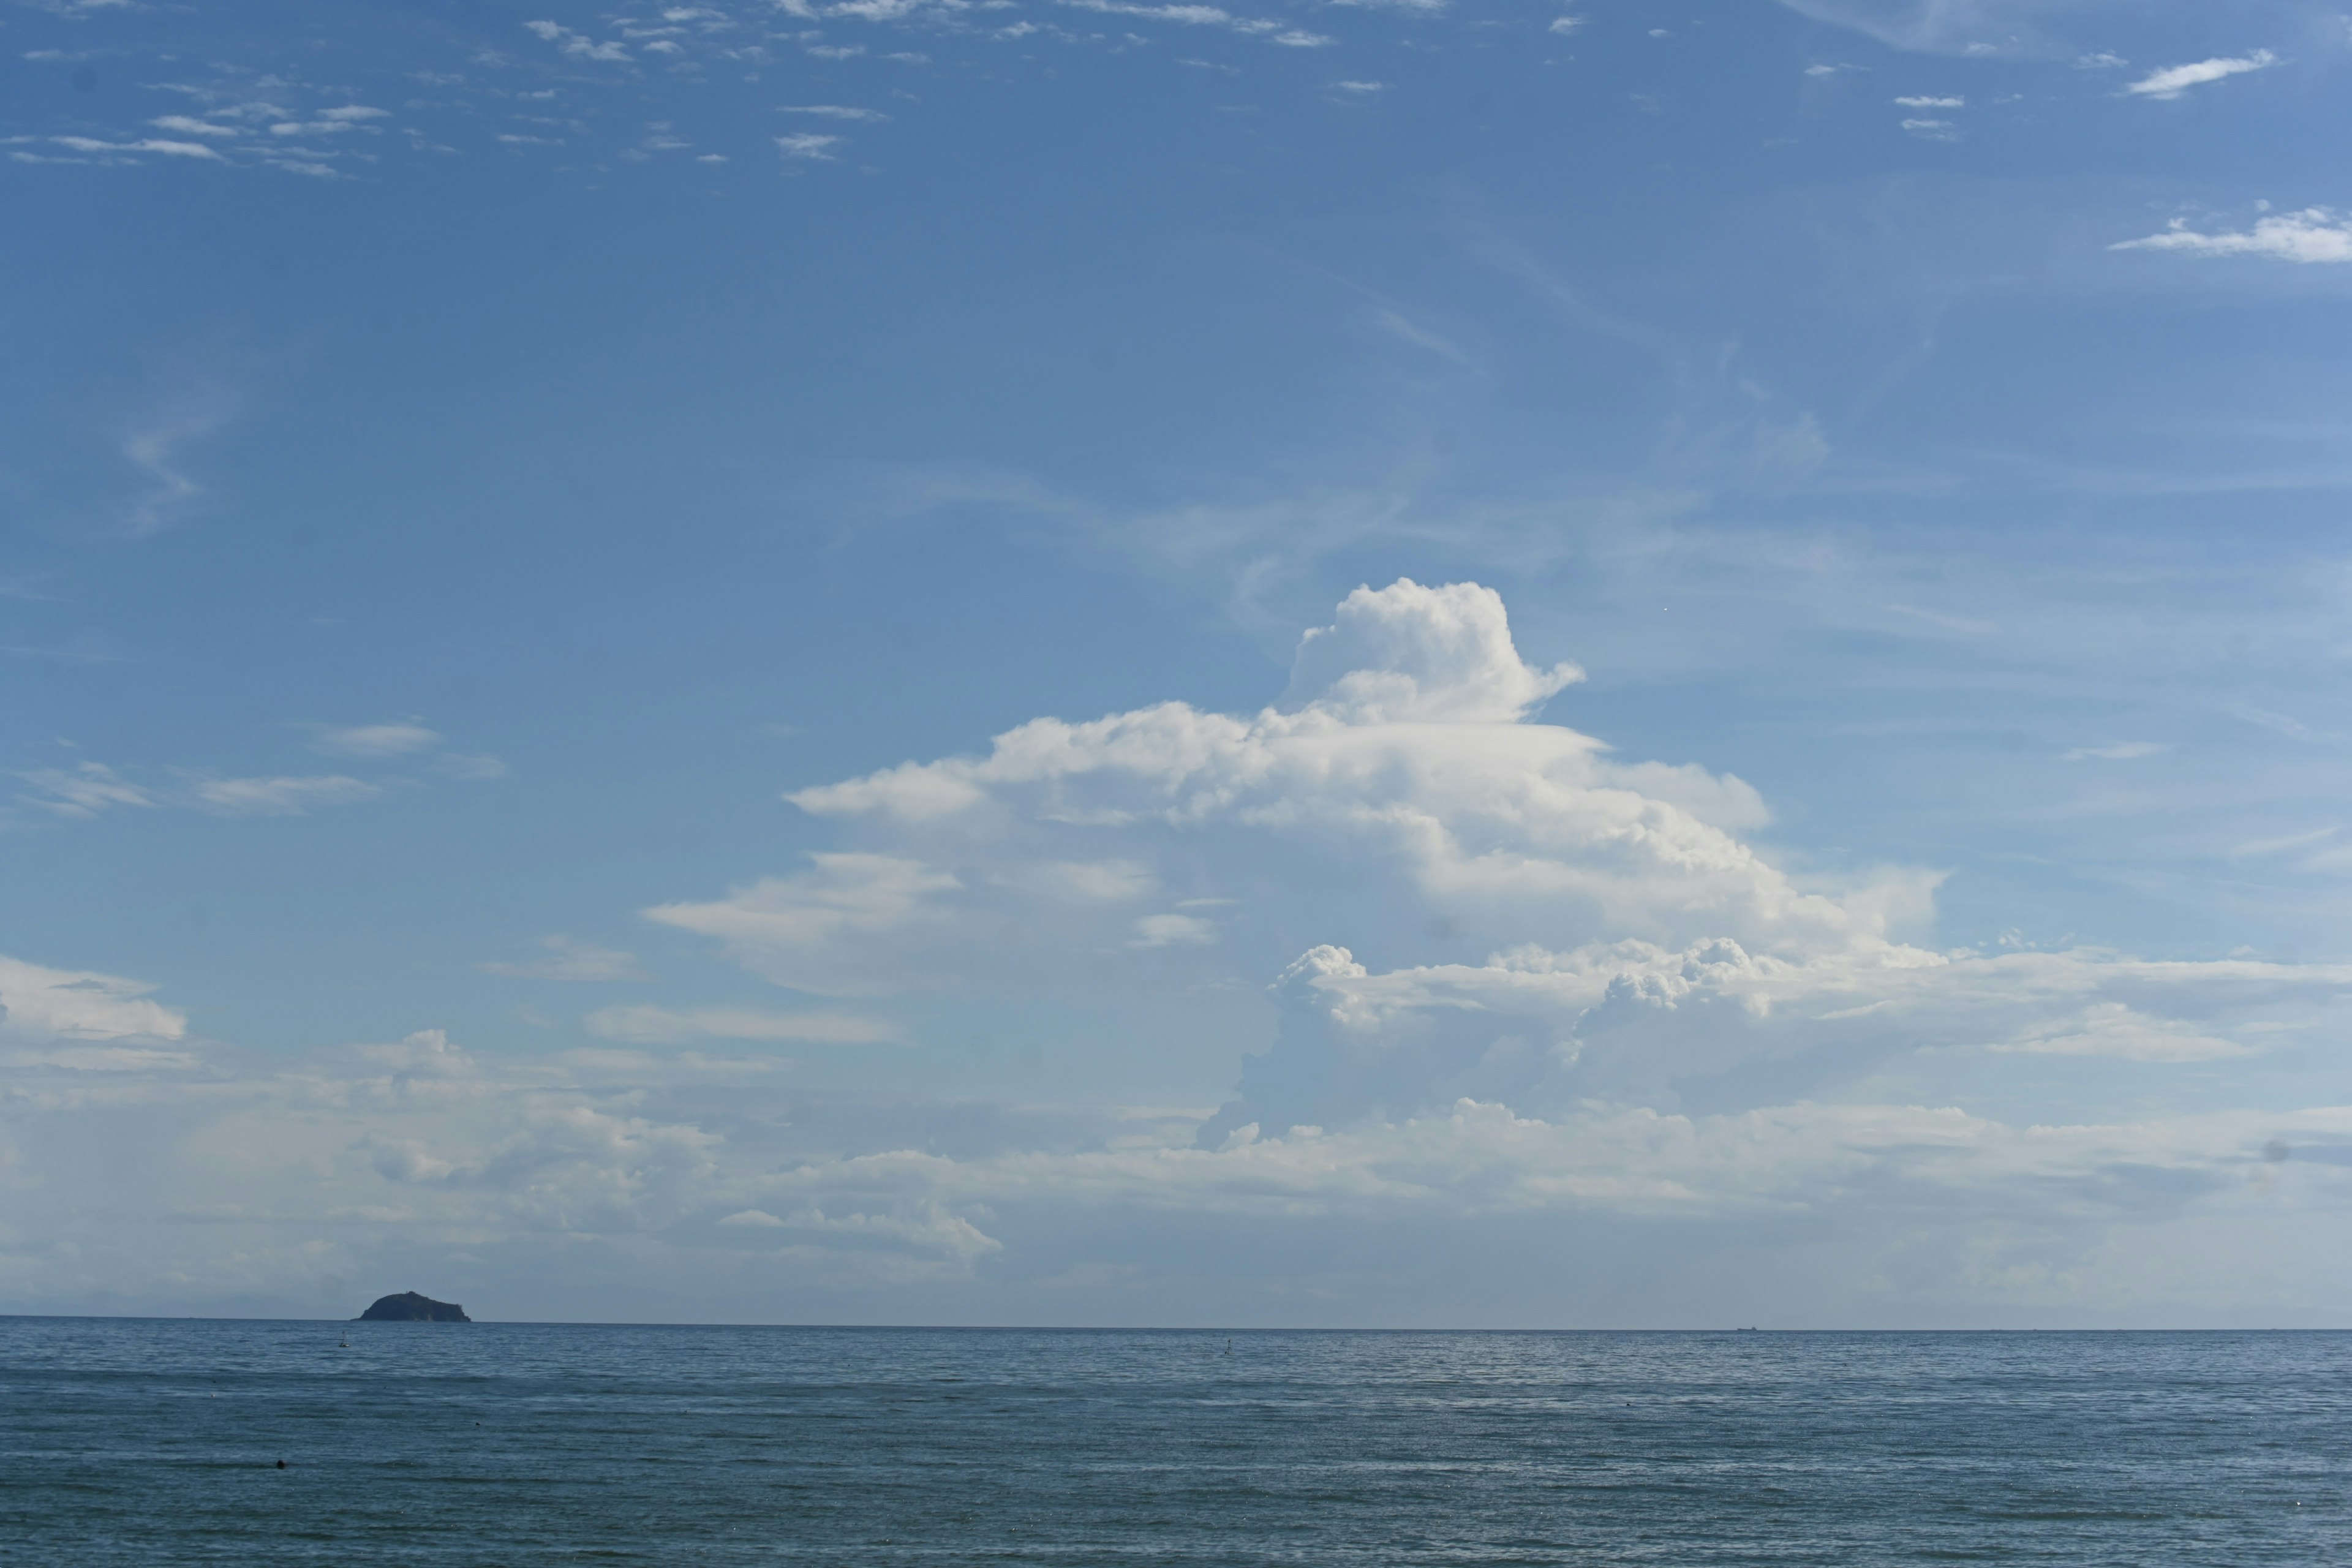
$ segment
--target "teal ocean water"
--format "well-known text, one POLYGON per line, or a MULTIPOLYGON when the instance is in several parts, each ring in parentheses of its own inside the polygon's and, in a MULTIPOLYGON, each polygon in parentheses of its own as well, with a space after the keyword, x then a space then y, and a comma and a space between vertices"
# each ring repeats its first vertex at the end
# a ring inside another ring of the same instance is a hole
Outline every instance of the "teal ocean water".
POLYGON ((2352 1562, 2352 1334, 1997 1334, 1130 1332, 407 1324, 17 1318, 0 1320, 0 1563, 796 1563, 1308 1564, 2318 1563, 2352 1562))

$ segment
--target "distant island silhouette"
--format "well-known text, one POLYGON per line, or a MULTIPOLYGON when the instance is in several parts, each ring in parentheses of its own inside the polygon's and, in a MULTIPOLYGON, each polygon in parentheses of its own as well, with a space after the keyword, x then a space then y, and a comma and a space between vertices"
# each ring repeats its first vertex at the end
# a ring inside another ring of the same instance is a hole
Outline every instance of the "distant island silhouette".
POLYGON ((376 1300, 355 1321, 405 1321, 472 1322, 460 1305, 435 1300, 415 1291, 384 1296, 376 1300))

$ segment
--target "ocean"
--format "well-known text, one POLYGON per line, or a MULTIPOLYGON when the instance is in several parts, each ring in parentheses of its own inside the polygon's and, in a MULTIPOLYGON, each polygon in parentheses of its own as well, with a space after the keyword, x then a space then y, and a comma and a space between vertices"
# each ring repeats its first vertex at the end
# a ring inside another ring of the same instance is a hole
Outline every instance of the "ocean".
POLYGON ((2352 1333, 2001 1333, 1118 1331, 374 1323, 0 1318, 0 1563, 55 1564, 1021 1563, 1080 1564, 2307 1564, 2352 1562, 2352 1333))

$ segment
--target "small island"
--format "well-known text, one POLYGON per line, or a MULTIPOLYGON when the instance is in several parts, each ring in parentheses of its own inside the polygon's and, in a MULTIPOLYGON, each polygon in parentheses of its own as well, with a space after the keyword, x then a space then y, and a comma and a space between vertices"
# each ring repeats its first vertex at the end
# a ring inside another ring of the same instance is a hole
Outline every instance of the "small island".
POLYGON ((414 1291, 382 1297, 359 1316, 359 1321, 404 1321, 472 1322, 459 1305, 435 1300, 414 1291))

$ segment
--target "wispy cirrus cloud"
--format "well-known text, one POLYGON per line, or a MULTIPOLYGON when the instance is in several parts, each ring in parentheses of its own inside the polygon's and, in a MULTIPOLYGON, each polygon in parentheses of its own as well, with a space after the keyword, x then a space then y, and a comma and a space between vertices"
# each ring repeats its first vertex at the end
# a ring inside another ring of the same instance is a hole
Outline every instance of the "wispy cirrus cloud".
MULTIPOLYGON (((141 782, 95 760, 65 766, 12 770, 5 774, 30 787, 16 796, 18 804, 58 816, 88 819, 115 809, 168 807, 221 816, 291 816, 380 798, 395 785, 416 783, 414 777, 362 778, 344 773, 223 774, 188 767, 169 768, 172 783, 141 782)), ((445 777, 476 782, 506 777, 508 766, 496 756, 446 752, 441 734, 413 721, 345 727, 314 726, 313 748, 331 755, 374 763, 408 759, 445 777)))
POLYGON ((37 769, 18 771, 14 776, 34 787, 35 794, 19 797, 26 804, 56 815, 86 819, 118 807, 152 807, 163 804, 152 792, 121 777, 113 769, 94 762, 85 762, 71 769, 37 769))
POLYGON ((345 774, 191 779, 185 789, 194 805, 202 809, 224 816, 295 816, 323 807, 370 801, 385 793, 383 786, 345 774))

